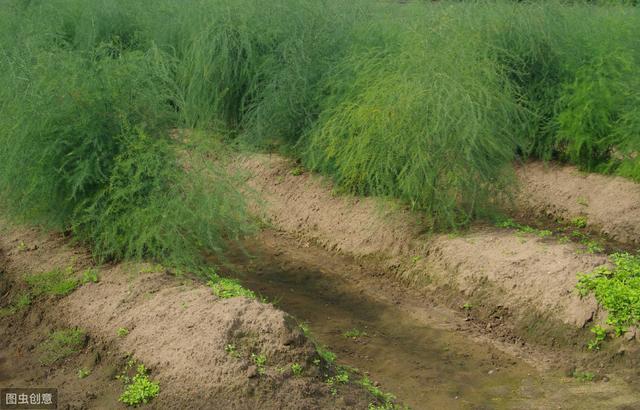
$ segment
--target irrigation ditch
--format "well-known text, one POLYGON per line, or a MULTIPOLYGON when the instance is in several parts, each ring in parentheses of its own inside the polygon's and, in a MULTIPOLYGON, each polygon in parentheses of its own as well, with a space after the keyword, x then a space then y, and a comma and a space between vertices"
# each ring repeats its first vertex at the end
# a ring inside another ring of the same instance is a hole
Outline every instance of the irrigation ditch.
MULTIPOLYGON (((253 192, 253 211, 265 221, 263 230, 214 263, 257 295, 257 301, 243 297, 220 299, 199 278, 174 274, 160 266, 131 263, 95 267, 87 251, 71 243, 68 237, 2 223, 3 300, 14 299, 25 290, 24 274, 66 267, 74 273, 96 268, 101 280, 86 283, 64 296, 35 297, 27 308, 0 320, 5 337, 0 348, 0 380, 3 384, 58 385, 66 408, 118 408, 122 385, 117 377, 132 358, 145 364, 161 387, 160 395, 147 405, 151 408, 327 408, 408 407, 416 409, 444 408, 461 409, 635 408, 640 404, 637 339, 634 333, 607 342, 599 352, 585 349, 591 336, 588 327, 607 318, 594 300, 575 295, 576 274, 608 262, 604 252, 633 246, 632 242, 596 234, 603 230, 597 225, 582 229, 581 236, 571 237, 565 224, 544 221, 550 207, 527 208, 502 227, 476 224, 468 231, 444 235, 424 233, 417 215, 391 201, 335 194, 329 181, 300 169, 298 163, 276 155, 241 156, 234 164, 253 192), (58 329, 82 329, 85 338, 75 354, 47 366, 38 360, 41 341, 58 329), (319 364, 318 345, 338 356, 333 365, 319 364), (584 238, 603 244, 602 252, 590 252, 584 238), (335 381, 345 370, 349 374, 347 383, 335 381), (539 225, 524 225, 536 214, 539 225), (265 364, 255 365, 257 356, 265 357, 265 364), (89 376, 79 378, 79 368, 89 376)), ((610 217, 612 232, 620 229, 610 217)), ((633 208, 624 212, 633 219, 633 208)))

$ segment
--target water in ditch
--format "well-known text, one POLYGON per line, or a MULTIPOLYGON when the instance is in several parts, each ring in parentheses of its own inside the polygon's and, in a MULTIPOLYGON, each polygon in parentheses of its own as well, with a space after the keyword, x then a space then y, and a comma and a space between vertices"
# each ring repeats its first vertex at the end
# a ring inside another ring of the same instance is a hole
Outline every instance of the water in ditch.
MULTIPOLYGON (((336 264, 328 263, 329 269, 314 267, 302 262, 291 261, 291 257, 272 250, 265 252, 253 250, 253 257, 236 257, 230 273, 247 287, 276 302, 278 307, 308 324, 316 339, 337 354, 339 363, 357 368, 370 374, 370 378, 380 383, 382 389, 391 392, 412 409, 473 409, 612 408, 614 397, 620 397, 612 386, 581 383, 557 374, 543 374, 526 363, 487 344, 478 342, 463 333, 429 324, 429 320, 417 320, 402 307, 400 303, 372 297, 363 288, 361 277, 356 287, 355 279, 336 271, 336 264)), ((433 310, 426 316, 441 324, 442 309, 425 308, 433 310)), ((324 257, 329 261, 333 256, 328 253, 324 257)))

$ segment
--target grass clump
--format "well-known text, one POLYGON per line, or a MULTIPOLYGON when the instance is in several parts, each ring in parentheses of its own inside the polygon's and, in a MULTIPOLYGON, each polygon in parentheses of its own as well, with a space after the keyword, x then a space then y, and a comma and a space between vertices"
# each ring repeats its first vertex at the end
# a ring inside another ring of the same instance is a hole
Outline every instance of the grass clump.
POLYGON ((71 268, 63 269, 57 268, 45 273, 33 274, 25 278, 27 283, 31 288, 31 293, 36 297, 43 295, 56 296, 64 296, 72 292, 79 286, 80 282, 73 275, 73 271, 71 268))
POLYGON ((27 292, 18 295, 10 305, 6 307, 0 308, 0 318, 10 316, 16 313, 24 310, 30 306, 32 301, 32 295, 27 292))
MULTIPOLYGON (((124 375, 120 375, 119 377, 125 384, 125 390, 119 398, 118 400, 126 405, 136 407, 140 405, 148 403, 159 394, 160 390, 159 384, 149 379, 148 375, 148 371, 143 364, 137 364, 135 374, 131 377, 124 375)), ((132 362, 130 360, 127 366, 130 367, 132 362)))
POLYGON ((355 328, 344 332, 343 335, 345 338, 356 339, 367 336, 367 333, 364 331, 355 328))
POLYGON ((596 375, 592 372, 575 370, 572 375, 575 379, 580 380, 578 381, 589 382, 594 381, 596 375))
POLYGON ((87 336, 84 330, 80 329, 70 329, 53 332, 37 349, 38 350, 40 363, 44 365, 52 365, 67 357, 77 353, 83 348, 87 340, 87 336))
POLYGON ((222 278, 214 274, 210 276, 208 284, 211 288, 213 293, 217 296, 223 299, 237 297, 245 297, 253 299, 257 297, 254 292, 245 288, 235 279, 222 278))
MULTIPOLYGON (((625 253, 619 253, 611 255, 613 267, 600 267, 588 274, 580 274, 577 286, 580 295, 584 296, 593 293, 597 300, 608 312, 607 324, 613 326, 616 334, 620 335, 630 326, 637 325, 640 321, 640 256, 625 253)), ((599 330, 596 332, 596 339, 604 340, 604 337, 597 338, 603 332, 599 330)))

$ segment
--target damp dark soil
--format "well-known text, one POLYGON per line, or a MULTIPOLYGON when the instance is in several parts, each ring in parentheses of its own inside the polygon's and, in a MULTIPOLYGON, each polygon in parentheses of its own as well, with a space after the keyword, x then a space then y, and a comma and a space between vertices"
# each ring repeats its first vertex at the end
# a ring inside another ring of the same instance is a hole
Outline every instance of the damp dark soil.
POLYGON ((308 325, 316 339, 337 354, 339 363, 370 373, 370 378, 381 384, 381 388, 397 395, 400 401, 414 409, 448 408, 490 409, 587 408, 639 408, 640 395, 624 382, 613 377, 605 377, 600 381, 582 381, 568 375, 557 364, 565 360, 552 354, 544 355, 521 346, 506 346, 491 342, 479 335, 465 315, 430 303, 416 303, 414 294, 391 283, 384 275, 367 272, 367 268, 351 258, 333 255, 309 243, 302 243, 278 233, 266 232, 246 244, 249 254, 239 253, 229 256, 229 270, 246 286, 272 301, 280 308, 308 325))

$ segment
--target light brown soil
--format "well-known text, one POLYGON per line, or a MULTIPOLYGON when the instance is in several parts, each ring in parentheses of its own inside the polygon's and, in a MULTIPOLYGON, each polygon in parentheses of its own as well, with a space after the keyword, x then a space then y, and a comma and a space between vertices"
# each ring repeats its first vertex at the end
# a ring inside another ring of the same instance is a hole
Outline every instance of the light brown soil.
POLYGON ((517 173, 522 186, 517 200, 519 208, 526 211, 568 221, 581 216, 587 217, 589 225, 594 229, 617 241, 634 245, 640 245, 640 185, 624 178, 584 173, 572 166, 563 166, 555 164, 529 163, 518 168, 517 173))
POLYGON ((487 281, 503 289, 504 306, 511 308, 519 306, 536 309, 558 319, 562 322, 581 328, 589 321, 593 319, 598 309, 597 303, 593 297, 580 298, 575 290, 577 272, 588 272, 607 262, 606 256, 578 253, 579 249, 573 244, 560 244, 554 239, 544 240, 533 235, 515 235, 511 230, 479 229, 460 237, 451 238, 440 236, 433 241, 426 257, 428 270, 436 272, 445 272, 449 275, 441 281, 450 281, 466 295, 473 295, 480 282, 487 281))
POLYGON ((414 246, 413 239, 419 236, 421 227, 418 216, 407 211, 392 201, 383 201, 372 198, 361 198, 334 194, 332 186, 327 180, 307 172, 297 176, 291 174, 296 164, 290 160, 277 155, 252 154, 241 158, 237 164, 241 170, 248 171, 248 184, 257 191, 262 202, 255 209, 262 212, 264 218, 280 229, 317 242, 329 249, 358 256, 366 256, 376 254, 395 256, 408 254, 414 246))
POLYGON ((536 312, 541 316, 581 329, 590 320, 603 320, 596 317, 598 307, 592 298, 579 299, 574 292, 578 272, 588 272, 607 261, 607 257, 587 254, 578 244, 562 244, 552 239, 543 239, 531 234, 519 234, 514 231, 490 227, 477 227, 459 236, 439 235, 428 237, 422 235, 418 216, 389 201, 381 202, 374 198, 361 199, 335 195, 332 191, 331 184, 321 177, 307 173, 296 176, 291 173, 296 163, 276 155, 252 155, 239 159, 239 166, 246 171, 249 185, 259 193, 264 202, 262 208, 266 217, 278 229, 293 233, 310 241, 315 241, 327 248, 344 252, 359 257, 382 258, 381 264, 385 270, 419 285, 429 283, 438 287, 448 286, 460 290, 467 296, 481 293, 491 286, 493 294, 500 294, 499 309, 508 310, 512 320, 517 321, 536 312))
MULTIPOLYGON (((40 297, 27 310, 0 319, 0 331, 4 337, 0 342, 0 385, 18 387, 35 386, 60 388, 60 408, 93 408, 110 409, 123 407, 117 400, 123 389, 122 384, 113 377, 122 370, 126 357, 133 357, 151 369, 151 378, 160 382, 161 391, 148 408, 174 408, 239 409, 262 408, 272 409, 329 408, 365 408, 371 399, 362 389, 347 385, 336 398, 330 394, 319 368, 311 363, 316 356, 314 346, 304 337, 293 319, 273 306, 245 298, 219 299, 203 284, 186 278, 180 279, 143 263, 102 267, 99 282, 86 284, 65 297, 40 297), (85 329, 90 337, 82 352, 52 366, 43 366, 38 363, 37 347, 51 331, 76 327, 85 329), (266 373, 260 376, 250 357, 251 353, 267 355, 266 373), (293 363, 300 363, 305 369, 302 377, 293 376, 290 368, 293 363), (227 344, 234 344, 240 357, 233 357, 224 350, 227 344), (77 374, 81 367, 91 371, 91 376, 80 380, 77 374), (129 335, 117 337, 117 328, 129 328, 129 335)), ((34 230, 15 229, 3 226, 0 238, 0 271, 2 275, 2 306, 24 286, 23 275, 72 266, 78 273, 91 264, 85 251, 70 246, 63 237, 42 234, 34 230)))

